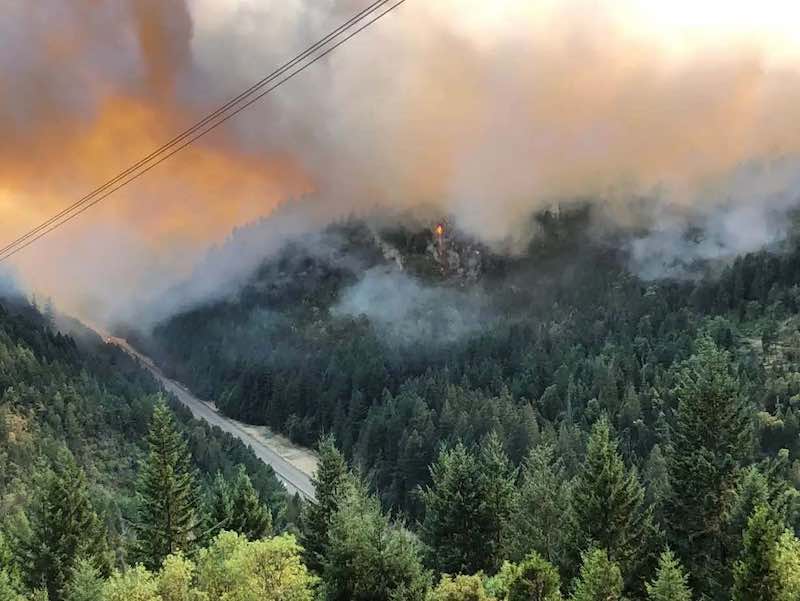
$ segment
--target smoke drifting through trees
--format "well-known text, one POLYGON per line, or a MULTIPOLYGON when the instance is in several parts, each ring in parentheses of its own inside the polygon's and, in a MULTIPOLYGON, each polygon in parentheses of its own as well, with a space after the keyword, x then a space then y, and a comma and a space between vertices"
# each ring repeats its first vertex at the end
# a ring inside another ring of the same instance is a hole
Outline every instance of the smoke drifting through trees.
POLYGON ((342 300, 331 310, 334 315, 364 316, 398 343, 423 343, 429 346, 450 342, 465 335, 476 331, 485 324, 480 319, 482 306, 487 303, 478 290, 470 293, 449 288, 427 286, 398 270, 379 267, 367 271, 359 282, 342 292, 342 300))
MULTIPOLYGON (((136 290, 162 291, 179 274, 186 274, 208 243, 221 242, 232 227, 266 214, 289 198, 316 192, 297 205, 299 227, 375 207, 432 207, 483 240, 516 249, 529 232, 518 227, 532 212, 567 198, 591 198, 621 224, 665 230, 663 215, 704 218, 725 200, 732 180, 752 192, 735 204, 747 215, 769 213, 773 196, 791 192, 794 181, 771 175, 776 166, 793 173, 798 142, 789 126, 800 118, 800 82, 794 45, 757 22, 747 34, 722 30, 691 38, 679 27, 660 29, 626 3, 500 1, 496 3, 447 1, 410 6, 180 160, 19 260, 29 283, 76 311, 102 320, 125 312, 119 302, 136 290), (766 170, 752 179, 741 174, 741 166, 754 161, 766 170)), ((321 5, 306 0, 267 6, 247 1, 225 6, 206 0, 165 3, 148 0, 117 0, 95 10, 76 0, 55 9, 15 0, 0 21, 3 81, 10 81, 0 113, 0 235, 13 236, 140 156, 213 104, 245 86, 357 8, 355 1, 321 5)), ((717 229, 727 239, 740 239, 743 229, 731 221, 717 229)), ((657 236, 655 246, 679 248, 657 236)))

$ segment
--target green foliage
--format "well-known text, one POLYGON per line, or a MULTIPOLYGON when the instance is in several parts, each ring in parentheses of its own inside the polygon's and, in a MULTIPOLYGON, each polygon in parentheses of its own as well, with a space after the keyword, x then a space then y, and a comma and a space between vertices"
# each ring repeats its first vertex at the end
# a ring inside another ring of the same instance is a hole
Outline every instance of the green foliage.
POLYGON ((84 471, 77 465, 69 452, 62 451, 52 469, 47 467, 39 479, 36 494, 27 512, 30 525, 30 537, 19 542, 18 557, 29 587, 44 587, 52 601, 60 600, 68 580, 81 559, 89 560, 97 568, 106 570, 108 566, 107 532, 104 525, 93 508, 84 471))
POLYGON ((250 540, 254 540, 266 537, 272 533, 272 517, 270 511, 260 500, 244 467, 240 466, 236 473, 233 482, 229 482, 218 472, 215 478, 211 493, 211 498, 209 510, 211 523, 215 528, 233 531, 243 534, 250 540))
POLYGON ((313 601, 316 580, 302 563, 301 550, 294 537, 287 535, 254 541, 249 541, 242 535, 230 532, 223 532, 215 538, 212 545, 198 554, 196 577, 197 589, 209 599, 224 601, 313 601))
POLYGON ((157 568, 168 555, 193 549, 201 535, 200 497, 190 456, 185 441, 176 429, 170 411, 163 404, 156 406, 147 437, 148 455, 141 468, 138 486, 140 505, 137 528, 138 544, 138 554, 142 562, 151 569, 157 568))
POLYGON ((223 472, 217 472, 209 488, 209 494, 207 502, 207 507, 209 522, 213 530, 220 531, 226 529, 226 525, 232 520, 231 486, 222 473, 223 472))
POLYGON ((208 547, 199 551, 196 564, 179 554, 168 556, 157 574, 140 565, 122 572, 115 572, 104 585, 102 601, 311 601, 315 598, 316 580, 301 562, 301 550, 293 537, 288 535, 251 541, 241 534, 226 531, 219 534, 208 547))
POLYGON ((732 593, 732 601, 772 601, 779 598, 782 585, 777 567, 776 557, 780 528, 770 508, 765 505, 759 505, 748 520, 747 528, 744 533, 741 556, 734 566, 734 581, 732 593))
POLYGON ((193 588, 193 582, 195 567, 193 562, 185 558, 180 554, 168 556, 164 561, 158 577, 158 593, 163 601, 198 601, 208 598, 193 588))
POLYGON ((422 531, 423 538, 430 549, 431 561, 440 572, 453 574, 496 570, 502 562, 501 554, 508 534, 508 528, 513 506, 515 473, 496 436, 492 435, 484 442, 477 456, 460 443, 451 449, 442 451, 434 465, 430 467, 432 484, 420 492, 426 509, 422 531))
POLYGON ((533 449, 522 466, 521 481, 515 496, 509 535, 509 552, 513 559, 520 559, 534 551, 558 566, 565 566, 569 560, 574 540, 574 522, 572 512, 564 510, 571 504, 572 488, 567 476, 563 459, 555 457, 555 448, 550 444, 542 444, 533 449))
POLYGON ((800 597, 800 541, 789 531, 782 533, 775 550, 775 567, 778 581, 782 584, 777 597, 778 601, 797 601, 800 597))
POLYGON ((426 601, 492 601, 493 597, 489 596, 484 587, 482 575, 459 575, 455 577, 444 575, 435 588, 431 590, 426 601))
POLYGON ((515 578, 517 571, 517 564, 505 561, 498 572, 485 580, 484 587, 490 596, 497 599, 506 599, 508 594, 511 581, 515 578))
MULTIPOLYGON (((547 574, 544 559, 556 565, 565 581, 576 575, 579 552, 598 544, 608 555, 587 554, 575 598, 658 598, 687 599, 686 580, 675 557, 654 565, 663 527, 697 594, 707 599, 764 597, 786 601, 798 599, 798 543, 791 531, 800 527, 800 373, 799 369, 800 247, 743 256, 716 276, 684 281, 644 281, 628 271, 625 256, 583 234, 580 216, 546 216, 541 220, 541 232, 523 255, 511 259, 474 246, 487 268, 478 283, 451 280, 426 262, 427 233, 394 232, 391 239, 405 251, 403 277, 436 279, 437 303, 420 302, 403 326, 387 329, 376 319, 343 315, 337 305, 365 270, 385 263, 371 228, 351 222, 332 228, 329 253, 309 252, 298 245, 269 259, 235 297, 182 313, 155 328, 159 363, 228 413, 254 424, 267 424, 308 445, 323 432, 334 432, 342 450, 324 442, 315 503, 304 505, 301 533, 305 554, 295 545, 279 554, 266 522, 285 527, 285 496, 271 471, 232 437, 195 421, 176 404, 177 426, 188 446, 174 463, 182 474, 220 472, 209 498, 213 517, 205 524, 194 484, 179 515, 194 515, 183 557, 165 548, 139 556, 152 571, 130 569, 103 583, 103 589, 121 599, 183 600, 272 598, 276 565, 295 566, 279 577, 298 586, 280 593, 288 598, 422 599, 429 585, 416 539, 382 511, 396 508, 420 525, 431 568, 464 575, 443 578, 431 594, 482 598, 480 569, 492 575, 483 585, 489 598, 507 599, 515 583, 536 583, 547 574), (352 486, 345 458, 364 472, 377 499, 352 486), (448 299, 479 296, 485 304, 477 320, 448 299), (211 546, 200 550, 215 525, 247 533, 217 537, 211 546), (523 581, 520 561, 534 550, 540 554, 523 581), (300 558, 327 580, 319 592, 300 558), (462 318, 463 332, 454 337, 451 325, 462 318), (768 507, 766 522, 755 519, 760 506, 768 507)), ((86 334, 79 342, 52 331, 52 320, 27 307, 0 306, 0 560, 10 596, 21 581, 41 587, 22 551, 38 526, 21 515, 44 490, 37 466, 56 463, 59 448, 67 447, 85 471, 94 511, 107 523, 118 567, 131 564, 132 520, 141 542, 150 522, 131 497, 151 412, 158 399, 156 384, 129 359, 86 334)), ((78 560, 68 579, 62 598, 96 586, 98 581, 86 560, 78 560)))
POLYGON ((158 594, 158 583, 155 577, 143 566, 139 565, 123 572, 115 572, 106 582, 103 589, 103 601, 163 601, 158 594))
POLYGON ((649 539, 652 532, 651 513, 644 505, 644 490, 634 469, 627 469, 618 451, 616 439, 605 415, 594 424, 588 443, 585 460, 573 490, 572 505, 577 524, 580 543, 583 549, 595 546, 605 549, 612 561, 618 564, 628 577, 632 577, 647 558, 649 539))
POLYGON ((697 353, 680 369, 676 390, 678 409, 672 440, 669 469, 672 492, 667 508, 670 543, 689 569, 695 591, 720 595, 729 580, 725 558, 729 553, 725 538, 726 516, 729 512, 740 464, 750 453, 750 426, 747 408, 741 397, 741 386, 731 364, 729 353, 720 349, 710 339, 700 339, 697 344, 697 353))
MULTIPOLYGON (((59 528, 84 519, 83 487, 90 490, 91 510, 98 515, 102 530, 107 526, 114 557, 106 553, 108 545, 102 541, 91 545, 92 561, 106 574, 108 560, 121 565, 130 562, 136 511, 134 496, 137 462, 143 455, 148 422, 157 399, 158 386, 149 374, 115 346, 104 344, 100 337, 74 323, 75 339, 53 331, 51 322, 22 300, 11 302, 0 300, 0 565, 7 566, 12 583, 24 582, 40 588, 43 570, 58 575, 58 580, 70 575, 70 566, 47 559, 48 554, 61 553, 71 545, 67 538, 60 542, 58 533, 46 535, 47 545, 35 544, 50 521, 58 519, 53 514, 43 515, 41 508, 58 500, 77 509, 59 528), (47 496, 48 481, 69 463, 77 463, 85 472, 72 480, 84 483, 47 496), (75 459, 64 461, 61 454, 65 446, 75 459)), ((257 489, 276 514, 282 510, 287 495, 270 470, 245 445, 219 430, 204 426, 185 411, 179 411, 179 426, 187 435, 199 467, 205 471, 222 470, 233 479, 239 463, 245 465, 257 489)), ((86 528, 82 535, 91 539, 93 528, 86 528)))
POLYGON ((333 437, 327 436, 321 440, 318 447, 319 457, 317 470, 312 480, 315 492, 315 500, 304 504, 300 518, 301 532, 301 544, 304 549, 304 555, 307 565, 316 572, 321 571, 328 542, 328 528, 333 517, 339 509, 341 501, 352 484, 346 461, 341 453, 336 447, 333 437))
POLYGON ((422 567, 420 546, 413 535, 400 525, 392 523, 387 515, 382 513, 378 500, 366 493, 361 485, 351 489, 332 518, 328 534, 329 539, 323 567, 323 576, 329 601, 418 601, 425 598, 431 575, 422 567))
POLYGON ((17 590, 13 583, 8 573, 4 569, 0 569, 0 601, 22 601, 22 596, 18 594, 17 590))
POLYGON ((484 569, 494 572, 502 565, 503 554, 508 546, 509 525, 513 509, 517 475, 517 469, 512 465, 496 432, 492 431, 481 446, 479 456, 480 478, 479 482, 485 508, 490 512, 484 516, 480 526, 484 534, 483 547, 488 562, 484 569))
POLYGON ((688 585, 688 576, 682 568, 679 561, 671 551, 667 550, 661 554, 656 575, 653 581, 646 585, 647 594, 649 601, 692 601, 692 592, 688 585))
POLYGON ((668 462, 661 445, 657 443, 653 447, 648 456, 642 472, 642 480, 646 490, 645 503, 654 508, 654 515, 657 521, 663 523, 663 512, 664 506, 670 496, 671 489, 669 479, 668 462))
POLYGON ((584 554, 582 567, 572 597, 572 601, 622 601, 623 581, 618 564, 609 559, 607 552, 601 549, 594 549, 584 554))
POLYGON ((101 599, 103 586, 103 579, 100 570, 88 560, 81 558, 73 568, 63 594, 64 601, 97 601, 101 599))
POLYGON ((528 557, 516 567, 508 585, 507 601, 561 601, 560 586, 560 577, 555 567, 536 553, 528 557))

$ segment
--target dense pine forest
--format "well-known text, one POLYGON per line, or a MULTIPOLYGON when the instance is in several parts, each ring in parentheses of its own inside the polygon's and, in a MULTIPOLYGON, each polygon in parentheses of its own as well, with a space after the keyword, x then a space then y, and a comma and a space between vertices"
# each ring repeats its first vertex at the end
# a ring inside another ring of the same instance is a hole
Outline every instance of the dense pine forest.
POLYGON ((269 426, 320 452, 315 503, 285 498, 272 474, 245 448, 180 411, 130 359, 99 341, 60 334, 53 317, 21 301, 4 302, 0 317, 0 501, 2 510, 0 600, 25 598, 58 600, 323 599, 334 601, 610 600, 800 600, 800 295, 800 246, 791 238, 779 246, 732 260, 691 264, 644 280, 630 259, 631 233, 597 229, 589 210, 540 214, 528 247, 507 254, 492 250, 444 223, 383 227, 354 219, 332 225, 318 235, 301 237, 264 262, 241 288, 170 317, 148 332, 127 327, 125 335, 173 375, 236 419, 269 426))
POLYGON ((269 467, 260 462, 250 450, 229 435, 194 419, 165 397, 150 376, 118 348, 104 344, 99 336, 75 323, 67 324, 73 335, 62 334, 50 307, 42 311, 22 298, 0 299, 0 600, 14 599, 27 590, 37 599, 100 599, 91 592, 67 593, 81 578, 97 579, 111 575, 112 570, 142 562, 149 565, 187 543, 196 544, 215 535, 223 527, 263 535, 284 528, 291 515, 291 503, 269 467), (170 495, 183 513, 175 515, 176 540, 164 541, 158 528, 163 495, 170 495), (258 516, 257 526, 239 524, 242 516, 258 516))

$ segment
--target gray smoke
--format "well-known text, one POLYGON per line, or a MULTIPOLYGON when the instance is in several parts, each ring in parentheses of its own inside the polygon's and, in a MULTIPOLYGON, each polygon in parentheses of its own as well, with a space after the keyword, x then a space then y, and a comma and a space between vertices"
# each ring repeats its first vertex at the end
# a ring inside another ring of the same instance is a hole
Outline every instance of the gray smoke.
POLYGON ((25 294, 19 283, 19 280, 15 270, 11 267, 6 265, 0 265, 0 299, 7 298, 14 298, 26 295, 25 294))
POLYGON ((766 249, 778 250, 782 242, 786 240, 795 223, 795 216, 800 207, 800 170, 796 161, 785 159, 768 163, 755 163, 740 168, 723 187, 713 192, 702 203, 689 207, 676 207, 667 203, 651 203, 646 210, 651 213, 640 222, 645 224, 646 232, 632 241, 629 246, 633 268, 646 279, 665 277, 690 277, 695 274, 698 263, 724 263, 741 254, 766 249))
POLYGON ((339 303, 332 309, 333 315, 354 317, 365 316, 388 337, 399 344, 411 344, 423 342, 428 345, 451 342, 463 336, 477 331, 485 325, 486 298, 478 289, 462 290, 441 286, 426 285, 394 267, 378 267, 367 271, 357 283, 344 291, 339 303))

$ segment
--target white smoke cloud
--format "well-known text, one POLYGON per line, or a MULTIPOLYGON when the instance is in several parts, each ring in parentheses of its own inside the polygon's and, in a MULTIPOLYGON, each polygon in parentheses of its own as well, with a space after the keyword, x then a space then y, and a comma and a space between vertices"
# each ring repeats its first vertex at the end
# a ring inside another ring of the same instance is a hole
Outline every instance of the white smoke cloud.
POLYGON ((346 289, 339 302, 332 310, 332 315, 356 317, 364 316, 392 340, 401 344, 413 344, 422 341, 429 346, 450 342, 486 326, 482 316, 487 307, 483 294, 475 289, 464 291, 446 287, 425 285, 396 268, 378 267, 367 271, 356 284, 346 289))

